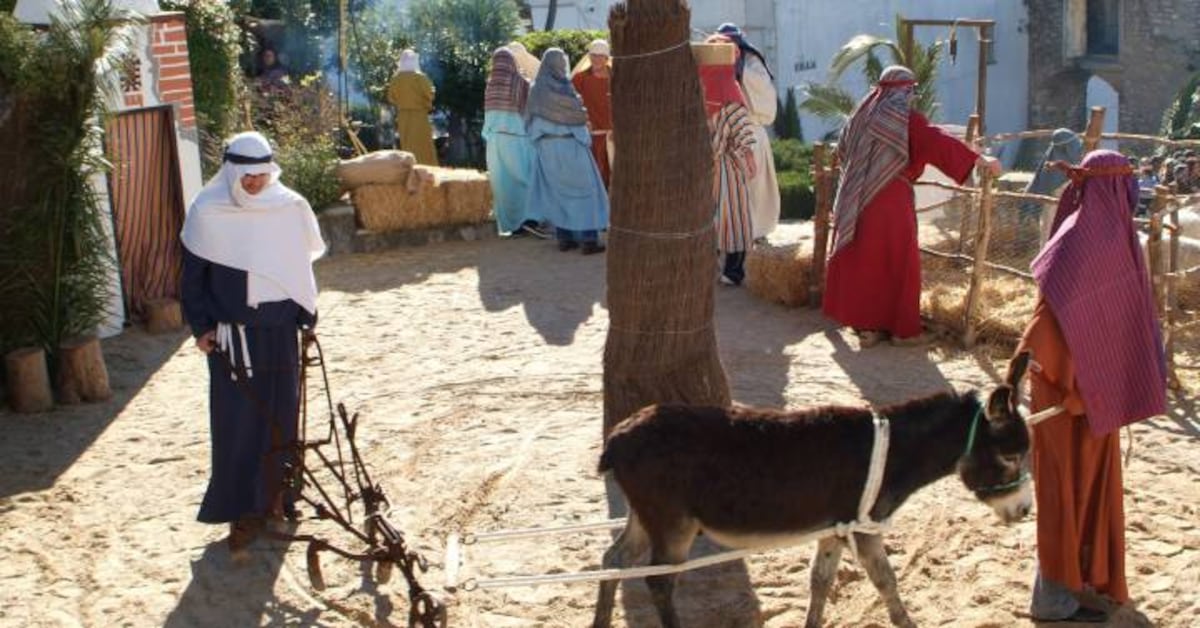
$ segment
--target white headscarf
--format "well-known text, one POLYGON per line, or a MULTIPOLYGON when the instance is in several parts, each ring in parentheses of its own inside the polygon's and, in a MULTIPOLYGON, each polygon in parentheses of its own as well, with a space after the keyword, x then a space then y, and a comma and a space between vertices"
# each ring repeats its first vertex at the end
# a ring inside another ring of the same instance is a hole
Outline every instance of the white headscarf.
POLYGON ((195 255, 216 263, 247 272, 247 304, 255 308, 261 303, 291 299, 311 313, 315 313, 317 289, 311 263, 325 253, 326 248, 310 205, 303 197, 279 182, 281 170, 273 160, 270 143, 257 131, 237 134, 228 142, 222 167, 190 204, 181 235, 184 246, 195 255), (271 181, 257 194, 251 195, 241 185, 242 176, 269 173, 271 181))
POLYGON ((420 65, 419 54, 415 51, 411 49, 406 49, 401 53, 397 67, 397 71, 402 72, 420 72, 420 65))

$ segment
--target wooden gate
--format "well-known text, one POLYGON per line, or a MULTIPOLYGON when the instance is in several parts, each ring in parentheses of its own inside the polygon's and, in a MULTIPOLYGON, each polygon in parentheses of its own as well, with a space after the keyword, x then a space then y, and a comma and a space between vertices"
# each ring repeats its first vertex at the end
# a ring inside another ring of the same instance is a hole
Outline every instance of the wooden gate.
POLYGON ((182 249, 179 234, 183 223, 184 211, 171 107, 159 107, 120 113, 109 126, 108 147, 113 169, 110 179, 115 230, 127 315, 133 320, 144 320, 146 301, 163 298, 179 298, 182 263, 182 249))

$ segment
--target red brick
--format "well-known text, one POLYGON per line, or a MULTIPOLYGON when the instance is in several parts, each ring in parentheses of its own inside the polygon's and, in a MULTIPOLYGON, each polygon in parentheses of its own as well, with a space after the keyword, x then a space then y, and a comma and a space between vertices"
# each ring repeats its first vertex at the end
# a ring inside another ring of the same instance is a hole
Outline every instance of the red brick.
POLYGON ((165 65, 160 67, 159 74, 160 79, 166 79, 184 77, 188 78, 190 81, 190 67, 185 64, 177 64, 175 65, 165 65))
POLYGON ((189 57, 185 54, 169 54, 165 55, 159 55, 155 57, 160 66, 189 65, 190 63, 189 57))
POLYGON ((154 56, 173 55, 179 52, 177 46, 169 44, 156 44, 151 47, 151 52, 154 56))
POLYGON ((163 32, 163 37, 166 42, 186 42, 186 32, 182 29, 176 29, 174 30, 170 30, 163 32))
POLYGON ((190 93, 192 88, 190 77, 186 78, 160 79, 158 83, 158 90, 164 94, 172 92, 182 91, 190 93))

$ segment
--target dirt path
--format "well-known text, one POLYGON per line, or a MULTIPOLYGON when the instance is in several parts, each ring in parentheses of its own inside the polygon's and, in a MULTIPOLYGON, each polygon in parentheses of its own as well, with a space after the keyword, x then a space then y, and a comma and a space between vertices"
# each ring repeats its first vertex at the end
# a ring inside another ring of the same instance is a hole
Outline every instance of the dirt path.
MULTIPOLYGON (((451 529, 485 530, 602 521, 614 505, 596 472, 601 416, 601 357, 606 329, 602 258, 562 254, 547 242, 521 240, 447 244, 324 261, 319 265, 321 330, 336 397, 362 414, 359 443, 396 506, 395 521, 434 563, 426 583, 441 583, 441 544, 451 529)), ((5 626, 176 626, 405 624, 407 609, 400 578, 377 589, 355 563, 325 559, 326 591, 309 589, 302 548, 260 542, 247 566, 233 567, 221 542, 224 529, 194 522, 208 465, 207 376, 201 359, 184 336, 152 337, 133 331, 104 344, 117 396, 112 401, 33 417, 0 413, 0 622, 5 626)), ((789 310, 759 302, 740 289, 720 289, 718 297, 719 340, 736 399, 748 403, 796 406, 814 403, 890 403, 941 389, 992 386, 999 363, 984 353, 885 347, 865 351, 812 310, 789 310)), ((919 492, 897 515, 887 542, 909 612, 920 625, 1005 626, 1028 621, 1026 612, 1034 553, 1034 523, 1003 527, 952 478, 919 492)), ((1137 609, 1124 610, 1110 625, 1200 626, 1200 425, 1191 407, 1176 409, 1176 418, 1137 425, 1127 477, 1130 582, 1137 609)), ((686 626, 798 626, 807 606, 807 546, 683 575, 676 596, 686 626)), ((582 626, 590 620, 594 592, 592 584, 462 593, 450 600, 452 627, 582 626)), ((595 567, 609 537, 603 533, 479 546, 468 565, 480 574, 561 572, 595 567)), ((859 568, 845 558, 826 624, 840 626, 888 626, 885 612, 859 568)), ((645 585, 630 583, 618 603, 618 616, 629 626, 656 626, 645 585)))

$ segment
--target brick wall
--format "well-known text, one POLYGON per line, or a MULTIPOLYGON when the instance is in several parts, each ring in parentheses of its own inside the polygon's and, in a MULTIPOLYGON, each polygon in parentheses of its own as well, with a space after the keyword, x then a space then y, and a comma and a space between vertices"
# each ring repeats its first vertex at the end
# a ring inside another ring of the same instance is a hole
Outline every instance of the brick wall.
POLYGON ((162 13, 151 18, 150 49, 154 71, 155 90, 163 104, 174 105, 176 119, 183 128, 195 128, 196 122, 186 34, 185 20, 182 13, 162 13))
POLYGON ((1085 125, 1086 84, 1093 74, 1105 79, 1120 95, 1120 128, 1123 132, 1157 133, 1165 110, 1189 76, 1200 70, 1200 0, 1122 0, 1121 5, 1119 54, 1112 64, 1066 58, 1064 54, 1064 0, 1026 0, 1029 12, 1030 53, 1029 68, 1030 91, 1029 118, 1031 128, 1053 128, 1061 126, 1080 129, 1085 125))

